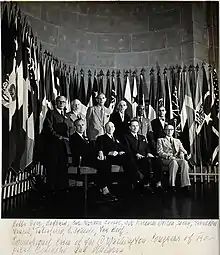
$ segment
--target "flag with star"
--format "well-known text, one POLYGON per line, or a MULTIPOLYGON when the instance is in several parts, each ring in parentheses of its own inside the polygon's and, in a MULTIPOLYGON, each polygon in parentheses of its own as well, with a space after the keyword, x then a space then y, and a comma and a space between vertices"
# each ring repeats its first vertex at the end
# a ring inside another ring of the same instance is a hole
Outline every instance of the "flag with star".
POLYGON ((218 164, 219 145, 219 91, 218 82, 217 73, 215 69, 213 69, 213 75, 211 78, 213 82, 212 83, 212 87, 211 91, 212 95, 212 107, 211 111, 212 125, 212 136, 211 140, 212 146, 212 154, 211 163, 214 165, 218 164))
POLYGON ((212 154, 212 144, 211 140, 212 136, 212 128, 211 107, 211 102, 212 100, 210 92, 211 85, 208 81, 205 66, 203 63, 202 68, 202 76, 203 74, 202 83, 202 104, 200 110, 200 115, 199 122, 197 128, 197 132, 200 132, 202 137, 201 142, 201 156, 203 164, 204 165, 208 165, 210 162, 212 154))

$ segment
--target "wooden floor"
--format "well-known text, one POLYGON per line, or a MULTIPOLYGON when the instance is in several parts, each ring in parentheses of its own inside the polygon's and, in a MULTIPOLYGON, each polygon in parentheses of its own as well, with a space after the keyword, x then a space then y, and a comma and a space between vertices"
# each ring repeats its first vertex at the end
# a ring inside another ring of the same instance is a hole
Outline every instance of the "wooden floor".
POLYGON ((72 188, 69 193, 62 193, 53 198, 44 198, 35 192, 21 195, 24 196, 16 199, 24 200, 23 201, 21 206, 15 206, 11 200, 2 205, 4 213, 2 211, 2 218, 107 218, 154 219, 204 219, 217 219, 219 214, 218 211, 218 183, 197 183, 192 185, 192 194, 188 196, 183 195, 180 191, 174 196, 167 193, 163 196, 155 194, 141 196, 137 191, 130 194, 125 193, 123 189, 118 185, 114 185, 113 188, 114 194, 118 195, 119 199, 116 203, 102 203, 96 199, 96 188, 90 188, 89 192, 88 203, 84 204, 83 188, 72 188))

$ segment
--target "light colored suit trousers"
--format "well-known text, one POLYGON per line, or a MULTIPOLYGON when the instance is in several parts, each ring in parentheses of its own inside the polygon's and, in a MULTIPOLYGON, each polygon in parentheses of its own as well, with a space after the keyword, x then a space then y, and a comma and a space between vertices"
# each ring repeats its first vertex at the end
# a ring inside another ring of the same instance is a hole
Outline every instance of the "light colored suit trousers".
POLYGON ((181 187, 189 186, 190 185, 189 172, 189 167, 188 163, 185 159, 181 159, 180 160, 179 155, 183 155, 187 153, 182 144, 180 140, 178 139, 173 138, 173 144, 170 143, 169 139, 165 138, 159 138, 157 142, 157 151, 158 155, 162 158, 163 164, 169 166, 169 182, 171 186, 175 186, 176 176, 178 170, 180 167, 181 175, 181 187), (168 156, 173 156, 177 158, 175 159, 167 159, 168 156))

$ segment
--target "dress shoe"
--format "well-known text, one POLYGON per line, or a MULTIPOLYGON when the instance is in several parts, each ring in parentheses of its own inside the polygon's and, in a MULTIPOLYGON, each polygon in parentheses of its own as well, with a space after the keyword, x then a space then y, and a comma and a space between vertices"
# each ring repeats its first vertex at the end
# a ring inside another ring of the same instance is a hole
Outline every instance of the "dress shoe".
POLYGON ((149 194, 154 194, 154 193, 153 189, 149 186, 146 186, 145 184, 144 188, 144 192, 148 193, 149 194))
POLYGON ((175 186, 172 186, 170 189, 170 193, 172 194, 176 194, 176 190, 175 186))
POLYGON ((106 202, 115 202, 119 199, 115 198, 117 197, 113 195, 110 193, 106 193, 108 194, 103 195, 105 194, 102 194, 102 199, 106 202))
POLYGON ((190 186, 186 186, 182 188, 182 189, 184 193, 184 194, 189 195, 190 195, 191 191, 190 186))
POLYGON ((164 188, 162 186, 158 186, 157 188, 156 186, 156 192, 161 193, 165 193, 166 192, 164 188))

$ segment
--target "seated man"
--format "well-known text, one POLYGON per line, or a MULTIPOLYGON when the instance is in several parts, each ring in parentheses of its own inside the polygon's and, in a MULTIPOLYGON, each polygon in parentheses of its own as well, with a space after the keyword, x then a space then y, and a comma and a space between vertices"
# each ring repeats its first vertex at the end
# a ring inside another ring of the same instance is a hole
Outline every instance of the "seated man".
POLYGON ((105 126, 106 133, 105 134, 98 137, 96 142, 96 146, 98 153, 98 160, 106 161, 105 162, 105 167, 109 169, 108 173, 109 172, 111 172, 111 166, 114 165, 118 165, 123 166, 123 168, 127 175, 127 171, 129 164, 129 159, 126 154, 123 147, 122 143, 117 139, 114 136, 115 127, 113 123, 111 122, 107 122, 105 126))
POLYGON ((185 189, 188 193, 190 189, 189 168, 189 166, 187 161, 184 159, 184 155, 187 155, 187 151, 184 149, 182 144, 180 140, 172 137, 174 132, 174 128, 173 125, 166 125, 165 128, 166 137, 164 138, 159 138, 157 142, 157 151, 158 155, 162 158, 163 164, 169 166, 169 183, 171 187, 171 191, 174 193, 176 192, 175 185, 177 171, 180 166, 181 174, 181 187, 185 189))
POLYGON ((109 178, 108 179, 109 174, 109 172, 108 174, 109 169, 106 169, 105 166, 102 161, 99 162, 96 158, 96 151, 92 143, 84 135, 86 127, 86 124, 84 119, 78 119, 74 121, 75 129, 76 129, 75 133, 70 136, 70 145, 73 163, 73 164, 77 166, 80 164, 81 166, 85 166, 97 168, 98 172, 98 183, 97 183, 100 189, 102 194, 102 198, 106 201, 116 201, 115 197, 112 196, 108 190, 109 178), (81 157, 81 161, 80 163, 80 159, 81 157))
MULTIPOLYGON (((138 133, 139 129, 139 124, 138 120, 134 119, 130 121, 130 132, 124 136, 124 141, 125 147, 131 162, 130 167, 135 176, 135 177, 139 183, 144 184, 145 189, 150 193, 154 193, 151 187, 150 188, 150 183, 151 167, 149 158, 153 159, 152 162, 154 170, 156 174, 154 175, 158 177, 162 175, 157 173, 157 171, 161 171, 160 160, 159 160, 152 155, 149 150, 148 144, 145 137, 143 135, 139 135, 138 133)), ((157 189, 163 191, 163 189, 161 185, 161 179, 157 179, 156 185, 157 189)))

